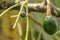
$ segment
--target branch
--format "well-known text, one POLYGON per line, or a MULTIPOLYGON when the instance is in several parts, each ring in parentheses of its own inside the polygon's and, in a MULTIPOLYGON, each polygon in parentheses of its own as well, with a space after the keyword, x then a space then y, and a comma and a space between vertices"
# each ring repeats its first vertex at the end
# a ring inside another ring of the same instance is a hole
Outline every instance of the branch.
MULTIPOLYGON (((46 5, 47 5, 46 1, 42 0, 44 1, 41 3, 29 3, 28 6, 29 12, 35 11, 36 12, 42 12, 42 13, 46 12, 46 7, 47 9, 46 5)), ((60 15, 60 8, 56 7, 55 5, 51 3, 51 8, 52 12, 51 10, 52 15, 59 17, 60 15), (57 13, 56 14, 56 12, 57 12, 57 13)), ((13 3, 8 3, 8 7, 7 8, 15 4, 16 3, 11 2, 13 3)), ((16 10, 19 10, 19 6, 18 6, 12 9, 16 10)), ((0 9, 4 9, 1 7, 2 3, 0 3, 0 9)), ((26 6, 25 7, 26 9, 26 6)))
POLYGON ((24 5, 26 2, 24 2, 23 4, 22 2, 21 8, 18 14, 15 22, 13 26, 13 30, 15 28, 18 21, 21 13, 24 5))
MULTIPOLYGON (((37 20, 33 18, 31 14, 28 15, 29 19, 30 19, 37 24, 41 26, 42 26, 42 23, 37 21, 37 20)), ((14 18, 18 16, 19 15, 14 15, 10 16, 10 18, 14 18)))
MULTIPOLYGON (((26 33, 25 40, 29 40, 28 39, 29 34, 28 36, 29 32, 28 34, 29 31, 29 17, 27 16, 26 18, 26 23, 27 21, 26 28, 26 33)), ((28 16, 28 0, 24 0, 26 1, 26 16, 27 14, 28 16)))
POLYGON ((17 4, 14 5, 7 9, 3 12, 0 14, 0 17, 6 13, 6 12, 15 7, 19 5, 17 4))

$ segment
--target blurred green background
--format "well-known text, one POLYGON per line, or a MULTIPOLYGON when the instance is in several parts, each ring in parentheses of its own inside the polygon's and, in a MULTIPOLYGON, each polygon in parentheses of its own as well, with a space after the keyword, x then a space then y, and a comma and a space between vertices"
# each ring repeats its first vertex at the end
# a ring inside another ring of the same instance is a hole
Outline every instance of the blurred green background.
MULTIPOLYGON (((16 28, 13 30, 11 28, 12 28, 13 25, 14 23, 16 18, 10 18, 11 15, 15 15, 15 14, 18 14, 19 10, 11 10, 2 16, 2 18, 0 18, 0 20, 1 22, 0 23, 1 23, 2 30, 3 32, 2 32, 2 35, 4 35, 6 40, 7 39, 10 38, 10 40, 19 40, 19 34, 18 34, 18 30, 16 25, 16 28), (11 29, 11 30, 10 30, 11 29)), ((28 37, 28 40, 32 40, 32 37, 31 37, 31 32, 34 33, 37 30, 38 32, 41 31, 41 34, 43 38, 41 40, 45 39, 44 40, 58 40, 54 38, 54 36, 51 35, 51 36, 44 32, 44 31, 40 25, 37 25, 35 22, 30 19, 29 19, 29 37, 28 37)), ((29 14, 34 15, 32 16, 34 19, 37 20, 38 22, 42 22, 45 17, 45 13, 40 13, 40 12, 32 12, 29 14)), ((22 36, 22 40, 24 40, 26 32, 25 30, 26 30, 26 18, 20 18, 20 21, 22 26, 22 32, 23 32, 22 34, 24 35, 22 36)), ((57 7, 60 7, 60 0, 51 0, 51 1, 53 4, 56 5, 57 7)), ((29 3, 41 3, 42 2, 42 0, 29 0, 29 3)), ((2 1, 15 2, 15 0, 0 0, 1 3, 2 1)), ((57 18, 57 19, 59 26, 58 30, 60 30, 60 18, 57 18)), ((4 11, 4 9, 0 9, 0 13, 2 13, 4 11)), ((3 38, 2 40, 4 40, 3 38)), ((41 37, 40 37, 41 38, 41 37)))

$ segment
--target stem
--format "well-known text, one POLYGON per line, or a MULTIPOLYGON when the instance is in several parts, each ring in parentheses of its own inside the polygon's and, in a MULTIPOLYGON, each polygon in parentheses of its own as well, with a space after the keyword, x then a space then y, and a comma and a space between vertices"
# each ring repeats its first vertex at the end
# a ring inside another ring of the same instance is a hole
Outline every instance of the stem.
POLYGON ((10 18, 14 18, 18 16, 19 15, 14 15, 10 16, 10 18))
POLYGON ((1 17, 7 12, 11 9, 19 5, 17 4, 14 5, 10 7, 0 14, 0 18, 1 17))
POLYGON ((53 35, 58 35, 56 34, 60 33, 60 31, 58 31, 53 35))
POLYGON ((60 40, 60 38, 58 36, 54 35, 54 38, 58 40, 60 40))
POLYGON ((41 24, 41 26, 38 38, 37 40, 40 40, 41 38, 41 36, 43 32, 43 27, 42 29, 43 26, 41 24))
MULTIPOLYGON (((42 23, 37 21, 38 20, 36 20, 30 15, 27 16, 35 23, 41 26, 42 26, 42 23)), ((10 16, 10 18, 14 18, 18 16, 19 15, 14 15, 10 16)))
POLYGON ((26 16, 27 22, 26 33, 25 40, 28 40, 28 35, 29 27, 29 23, 28 12, 28 0, 26 0, 26 12, 27 18, 26 16))
POLYGON ((18 31, 19 35, 19 40, 22 40, 22 30, 20 20, 17 24, 18 31))
POLYGON ((30 31, 31 37, 32 40, 35 40, 33 33, 33 31, 32 27, 30 27, 30 31))
POLYGON ((46 16, 50 16, 51 14, 51 5, 49 0, 47 0, 47 7, 46 16))
POLYGON ((13 26, 13 30, 15 28, 20 16, 20 14, 22 11, 23 7, 25 3, 26 2, 22 3, 20 11, 18 14, 17 18, 13 26))

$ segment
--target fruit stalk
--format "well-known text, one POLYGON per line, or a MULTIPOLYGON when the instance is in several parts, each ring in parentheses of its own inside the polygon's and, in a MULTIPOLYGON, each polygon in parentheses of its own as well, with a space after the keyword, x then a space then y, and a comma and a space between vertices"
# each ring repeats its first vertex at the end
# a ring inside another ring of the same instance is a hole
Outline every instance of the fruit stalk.
POLYGON ((51 5, 49 1, 50 0, 46 0, 47 2, 47 7, 46 16, 51 16, 51 5))

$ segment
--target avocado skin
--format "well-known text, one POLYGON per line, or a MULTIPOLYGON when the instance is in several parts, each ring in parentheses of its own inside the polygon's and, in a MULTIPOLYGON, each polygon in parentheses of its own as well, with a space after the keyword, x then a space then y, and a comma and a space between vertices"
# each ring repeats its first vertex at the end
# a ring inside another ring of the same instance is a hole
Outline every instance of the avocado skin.
POLYGON ((44 20, 43 23, 43 27, 44 31, 50 35, 53 35, 57 30, 58 22, 57 24, 56 18, 55 18, 51 16, 47 16, 44 20))

